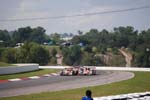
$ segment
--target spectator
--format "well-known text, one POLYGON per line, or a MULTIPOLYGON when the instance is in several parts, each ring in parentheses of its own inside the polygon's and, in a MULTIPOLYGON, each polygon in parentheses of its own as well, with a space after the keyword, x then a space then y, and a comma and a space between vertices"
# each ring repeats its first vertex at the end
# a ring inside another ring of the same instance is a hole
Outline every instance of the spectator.
POLYGON ((82 97, 82 100, 93 100, 92 95, 92 94, 91 90, 87 90, 86 92, 86 96, 82 97))

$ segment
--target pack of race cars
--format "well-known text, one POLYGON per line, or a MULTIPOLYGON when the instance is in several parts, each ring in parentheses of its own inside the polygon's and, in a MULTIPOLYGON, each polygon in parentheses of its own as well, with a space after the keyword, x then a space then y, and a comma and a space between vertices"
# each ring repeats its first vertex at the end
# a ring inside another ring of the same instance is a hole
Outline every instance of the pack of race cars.
POLYGON ((72 68, 67 68, 63 69, 60 73, 61 76, 70 76, 83 75, 96 75, 96 69, 93 67, 70 67, 72 68))

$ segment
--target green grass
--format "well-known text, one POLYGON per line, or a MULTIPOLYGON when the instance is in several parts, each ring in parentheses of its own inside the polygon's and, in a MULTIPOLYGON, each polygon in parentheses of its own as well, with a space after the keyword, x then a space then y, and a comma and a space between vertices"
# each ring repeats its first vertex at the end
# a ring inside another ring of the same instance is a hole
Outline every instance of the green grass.
POLYGON ((14 65, 2 62, 0 62, 0 67, 3 67, 14 66, 14 65))
POLYGON ((33 76, 46 74, 58 72, 60 70, 50 69, 46 69, 42 70, 39 70, 30 72, 22 73, 15 74, 5 75, 0 75, 0 80, 8 79, 17 78, 21 78, 33 76))
POLYGON ((123 81, 110 84, 98 86, 84 88, 69 90, 54 92, 46 92, 35 94, 26 95, 22 96, 16 96, 12 97, 0 98, 0 100, 81 100, 82 95, 83 96, 86 89, 91 89, 93 93, 93 97, 111 95, 121 94, 128 93, 137 92, 141 92, 150 91, 150 72, 133 72, 135 73, 135 77, 131 79, 123 81))

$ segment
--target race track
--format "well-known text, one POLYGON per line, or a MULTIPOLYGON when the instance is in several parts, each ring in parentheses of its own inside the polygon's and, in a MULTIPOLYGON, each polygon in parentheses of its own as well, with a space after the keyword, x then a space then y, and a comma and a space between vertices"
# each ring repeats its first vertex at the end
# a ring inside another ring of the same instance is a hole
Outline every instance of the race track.
POLYGON ((13 96, 24 95, 33 93, 37 93, 49 91, 55 91, 71 89, 79 88, 83 87, 92 86, 101 85, 119 81, 129 79, 134 77, 134 74, 130 72, 112 71, 97 71, 97 75, 93 76, 57 76, 45 77, 38 79, 28 80, 15 82, 1 83, 0 84, 0 97, 6 97, 13 96))

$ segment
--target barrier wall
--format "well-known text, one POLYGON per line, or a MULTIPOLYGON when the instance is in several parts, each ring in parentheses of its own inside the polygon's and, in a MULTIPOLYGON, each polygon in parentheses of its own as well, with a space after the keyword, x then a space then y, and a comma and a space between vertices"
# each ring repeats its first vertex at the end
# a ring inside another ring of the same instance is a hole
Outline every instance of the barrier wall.
POLYGON ((31 71, 38 70, 39 69, 39 65, 37 64, 14 64, 17 66, 4 67, 0 67, 0 75, 7 74, 11 74, 18 73, 31 71))
MULTIPOLYGON (((146 71, 150 72, 150 68, 145 68, 131 67, 117 67, 103 66, 83 66, 86 67, 95 67, 97 71, 98 70, 108 70, 121 71, 146 71)), ((61 69, 68 68, 71 66, 39 66, 40 69, 61 69)))
POLYGON ((145 71, 150 72, 150 68, 145 68, 131 67, 106 67, 102 66, 104 67, 96 67, 96 70, 108 70, 121 71, 145 71))
POLYGON ((39 66, 40 69, 59 69, 70 68, 72 66, 39 66))

